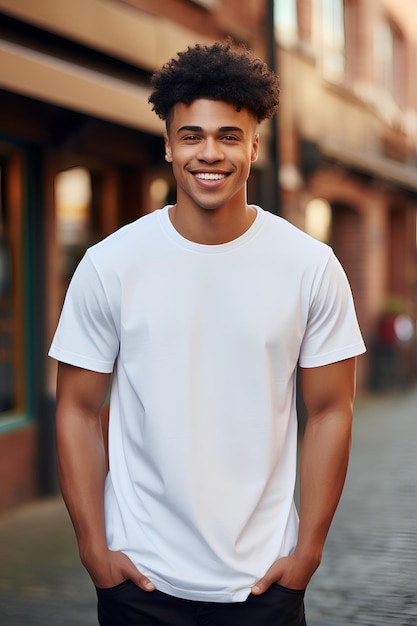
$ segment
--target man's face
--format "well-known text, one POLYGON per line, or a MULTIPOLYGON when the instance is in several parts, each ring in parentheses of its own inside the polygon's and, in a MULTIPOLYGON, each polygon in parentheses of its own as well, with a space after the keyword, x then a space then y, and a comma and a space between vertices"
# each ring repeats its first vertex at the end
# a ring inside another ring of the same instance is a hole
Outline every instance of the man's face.
POLYGON ((165 138, 167 161, 172 162, 173 172, 177 182, 177 206, 192 206, 199 209, 215 210, 227 205, 239 209, 246 205, 246 185, 252 162, 256 160, 258 153, 258 136, 256 132, 256 119, 247 109, 236 110, 236 106, 220 101, 201 99, 187 105, 180 103, 175 106, 168 133, 165 138))

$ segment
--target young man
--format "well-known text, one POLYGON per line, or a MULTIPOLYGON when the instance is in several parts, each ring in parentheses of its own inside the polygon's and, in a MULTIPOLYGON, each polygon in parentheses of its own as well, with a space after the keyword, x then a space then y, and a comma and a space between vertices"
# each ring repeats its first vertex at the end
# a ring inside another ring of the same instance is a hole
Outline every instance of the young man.
POLYGON ((166 123, 165 151, 177 181, 177 202, 124 227, 88 251, 72 279, 50 354, 59 361, 57 396, 57 440, 60 483, 77 535, 81 559, 97 588, 99 619, 101 626, 227 626, 300 626, 305 624, 303 596, 305 588, 319 564, 325 539, 343 488, 348 462, 355 381, 355 356, 364 351, 347 280, 331 249, 302 233, 284 220, 247 203, 246 186, 251 166, 258 156, 257 123, 273 115, 279 98, 278 78, 246 49, 219 43, 209 46, 197 45, 178 55, 153 76, 150 103, 166 123), (298 362, 308 416, 301 459, 299 523, 293 500, 296 466, 297 419, 295 405, 295 376, 298 362), (99 416, 111 379, 108 474, 99 416))

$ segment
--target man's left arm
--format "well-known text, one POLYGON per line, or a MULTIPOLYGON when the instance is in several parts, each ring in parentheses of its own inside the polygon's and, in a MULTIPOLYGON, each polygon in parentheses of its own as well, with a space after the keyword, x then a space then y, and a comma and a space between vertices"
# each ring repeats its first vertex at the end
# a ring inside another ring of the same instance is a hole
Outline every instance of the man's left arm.
POLYGON ((255 594, 262 594, 274 581, 293 589, 304 589, 320 563, 324 544, 335 512, 341 496, 346 476, 350 452, 356 365, 356 358, 352 358, 321 367, 302 368, 300 372, 302 390, 307 412, 307 419, 300 460, 300 521, 297 545, 293 553, 275 562, 262 579, 258 581, 251 591, 255 594))

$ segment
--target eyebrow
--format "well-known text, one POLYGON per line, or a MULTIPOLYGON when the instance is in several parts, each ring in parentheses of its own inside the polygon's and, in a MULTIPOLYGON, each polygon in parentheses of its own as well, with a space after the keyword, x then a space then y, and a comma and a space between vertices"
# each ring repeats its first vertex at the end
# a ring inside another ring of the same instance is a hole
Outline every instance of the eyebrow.
MULTIPOLYGON (((190 126, 186 125, 181 127, 177 130, 177 134, 178 134, 184 131, 191 132, 204 132, 204 131, 203 127, 199 126, 190 126)), ((217 129, 219 133, 230 132, 238 132, 244 134, 244 130, 239 127, 235 126, 224 126, 217 129)))

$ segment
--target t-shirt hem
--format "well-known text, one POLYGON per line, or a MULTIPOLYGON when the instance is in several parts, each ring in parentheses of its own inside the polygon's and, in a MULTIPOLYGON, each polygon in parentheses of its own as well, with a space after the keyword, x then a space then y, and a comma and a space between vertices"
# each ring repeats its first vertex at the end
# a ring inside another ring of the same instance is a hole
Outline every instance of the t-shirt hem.
POLYGON ((360 342, 335 351, 332 351, 328 353, 311 356, 300 356, 299 363, 301 368, 309 368, 318 367, 341 361, 353 357, 358 356, 366 352, 366 348, 363 342, 360 342))
POLYGON ((195 591, 187 589, 183 589, 174 587, 161 580, 157 580, 153 577, 151 577, 158 591, 181 599, 204 602, 231 603, 244 602, 248 597, 252 589, 248 588, 242 589, 236 592, 202 591, 195 591))
POLYGON ((100 373, 111 373, 113 370, 113 362, 101 361, 64 350, 54 345, 52 345, 47 355, 59 361, 71 365, 100 373))

